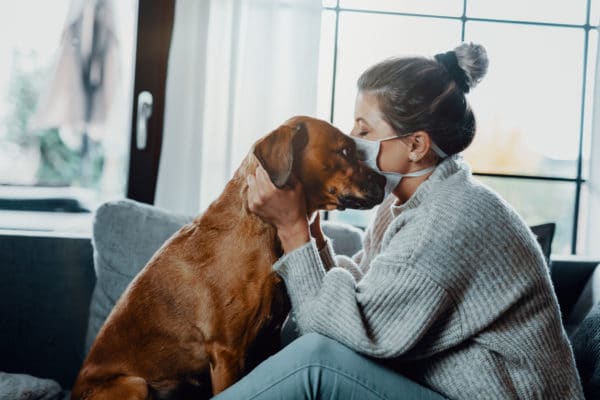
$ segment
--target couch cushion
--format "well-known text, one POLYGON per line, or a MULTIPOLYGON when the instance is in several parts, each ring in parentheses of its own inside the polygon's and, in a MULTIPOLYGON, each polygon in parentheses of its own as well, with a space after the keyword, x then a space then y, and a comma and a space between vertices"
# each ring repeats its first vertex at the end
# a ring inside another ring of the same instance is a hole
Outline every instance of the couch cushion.
POLYGON ((103 204, 96 212, 93 229, 94 267, 97 279, 90 305, 90 314, 85 345, 86 355, 97 333, 115 304, 131 280, 145 265, 157 249, 175 232, 183 225, 191 221, 191 217, 175 215, 155 207, 129 200, 120 200, 103 204))
POLYGON ((531 226, 530 228, 534 234, 541 248, 546 260, 546 264, 550 266, 550 262, 551 248, 553 239, 555 231, 556 223, 547 223, 545 224, 531 226))
POLYGON ((363 231, 360 229, 347 224, 327 221, 322 222, 323 233, 331 240, 333 248, 336 254, 349 256, 350 257, 360 250, 362 246, 363 231))
POLYGON ((587 399, 600 399, 600 302, 596 304, 571 337, 571 341, 577 366, 581 379, 585 394, 587 399))

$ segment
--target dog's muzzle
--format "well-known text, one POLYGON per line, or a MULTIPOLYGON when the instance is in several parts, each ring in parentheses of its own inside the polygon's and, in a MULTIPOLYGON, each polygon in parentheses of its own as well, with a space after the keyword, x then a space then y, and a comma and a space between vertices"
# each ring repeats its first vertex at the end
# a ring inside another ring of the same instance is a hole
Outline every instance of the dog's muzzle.
POLYGON ((365 196, 343 195, 338 198, 338 210, 343 210, 347 208, 363 210, 372 208, 383 201, 384 192, 379 185, 374 185, 368 189, 370 189, 365 196))

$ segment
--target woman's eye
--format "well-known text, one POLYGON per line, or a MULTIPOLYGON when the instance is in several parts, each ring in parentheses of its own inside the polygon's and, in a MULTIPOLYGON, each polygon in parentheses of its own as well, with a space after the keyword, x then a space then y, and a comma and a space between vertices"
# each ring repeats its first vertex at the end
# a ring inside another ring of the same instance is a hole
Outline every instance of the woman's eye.
POLYGON ((358 136, 366 136, 368 133, 368 131, 362 131, 358 133, 358 136))

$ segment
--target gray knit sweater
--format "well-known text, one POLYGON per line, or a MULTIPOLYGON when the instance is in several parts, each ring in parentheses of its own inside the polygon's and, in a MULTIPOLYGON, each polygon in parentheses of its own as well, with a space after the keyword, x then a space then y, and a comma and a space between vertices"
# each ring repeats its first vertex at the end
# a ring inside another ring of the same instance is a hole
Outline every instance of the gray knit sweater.
POLYGON ((542 253, 527 225, 508 204, 492 191, 472 178, 470 169, 461 156, 455 155, 443 161, 406 203, 395 206, 396 197, 390 195, 380 207, 373 223, 367 231, 362 250, 352 258, 334 256, 330 244, 319 252, 313 241, 285 255, 275 263, 274 269, 285 281, 297 323, 302 333, 317 332, 332 338, 365 355, 393 360, 402 372, 451 399, 583 399, 572 351, 561 323, 558 305, 542 253))

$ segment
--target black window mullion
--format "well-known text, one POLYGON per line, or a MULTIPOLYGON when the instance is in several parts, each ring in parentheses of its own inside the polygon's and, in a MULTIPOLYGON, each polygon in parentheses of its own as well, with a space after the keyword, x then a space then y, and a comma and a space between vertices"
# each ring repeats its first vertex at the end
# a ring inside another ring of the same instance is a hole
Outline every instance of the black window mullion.
POLYGON ((333 67, 332 89, 330 109, 330 121, 333 125, 334 117, 335 98, 336 90, 337 69, 338 49, 339 22, 340 12, 339 0, 337 0, 335 9, 336 15, 335 21, 334 42, 333 67))
POLYGON ((587 0, 586 9, 586 23, 584 27, 584 43, 583 66, 583 72, 581 102, 580 125, 578 149, 577 168, 577 177, 573 221, 573 227, 571 249, 571 254, 576 254, 577 247, 579 214, 580 214, 582 181, 583 153, 583 147, 585 111, 585 104, 587 81, 587 63, 588 65, 590 18, 591 0, 587 0))
POLYGON ((465 38, 465 32, 467 17, 466 18, 467 10, 467 0, 463 0, 463 11, 461 19, 461 43, 464 42, 465 38))
POLYGON ((538 180, 548 181, 565 182, 578 183, 576 182, 584 183, 586 180, 583 178, 578 177, 572 178, 553 176, 531 175, 512 174, 502 173, 473 172, 472 174, 475 176, 479 176, 501 178, 519 179, 538 180))

